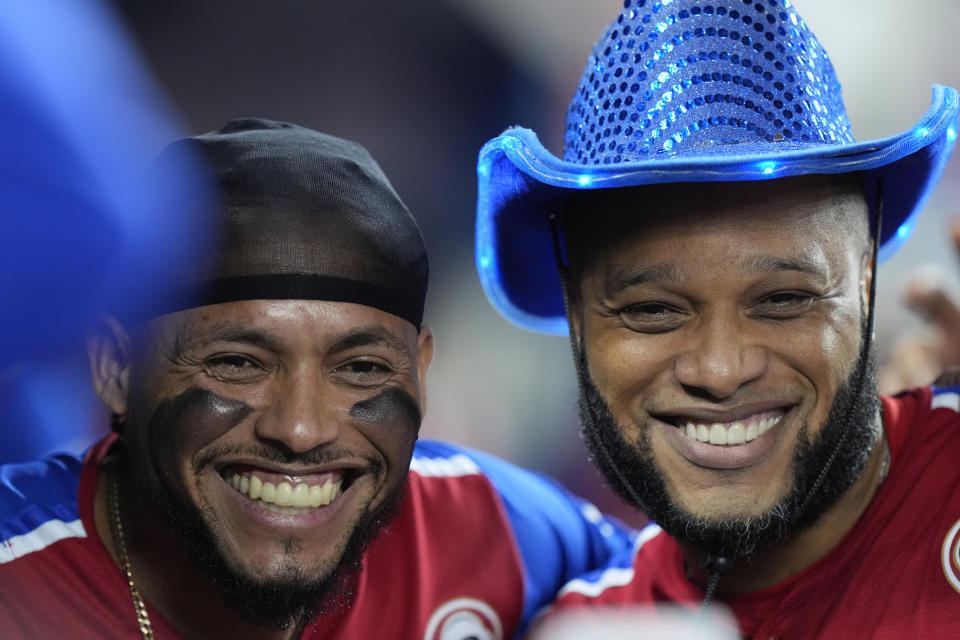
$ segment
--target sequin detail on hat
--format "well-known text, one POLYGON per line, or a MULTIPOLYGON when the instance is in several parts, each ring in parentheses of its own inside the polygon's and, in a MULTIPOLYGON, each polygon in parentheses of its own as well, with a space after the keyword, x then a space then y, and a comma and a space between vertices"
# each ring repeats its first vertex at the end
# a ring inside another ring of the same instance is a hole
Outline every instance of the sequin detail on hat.
POLYGON ((835 144, 854 142, 842 98, 840 85, 826 52, 787 0, 727 0, 721 3, 695 0, 625 0, 624 8, 594 48, 567 114, 564 160, 586 164, 615 164, 643 159, 651 154, 680 155, 690 148, 702 154, 710 147, 740 143, 779 142, 793 148, 806 143, 835 144))

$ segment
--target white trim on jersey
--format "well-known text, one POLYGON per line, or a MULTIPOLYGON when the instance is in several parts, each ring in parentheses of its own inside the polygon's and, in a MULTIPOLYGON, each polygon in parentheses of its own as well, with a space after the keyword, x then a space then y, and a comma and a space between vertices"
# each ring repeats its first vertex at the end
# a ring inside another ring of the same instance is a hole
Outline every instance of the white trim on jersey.
POLYGON ((940 392, 934 394, 931 403, 931 409, 944 408, 950 409, 956 412, 960 411, 960 393, 952 392, 940 392))
POLYGON ((596 506, 588 502, 584 502, 580 508, 581 514, 590 522, 598 526, 600 533, 605 537, 609 537, 615 534, 616 530, 610 522, 606 521, 605 517, 596 506))
POLYGON ((461 476, 479 474, 481 468, 470 458, 463 454, 456 454, 448 458, 413 457, 410 464, 410 471, 422 476, 433 477, 457 477, 461 476))
POLYGON ((61 540, 74 537, 85 538, 86 532, 80 519, 67 522, 57 519, 46 522, 26 534, 14 536, 4 541, 0 541, 0 564, 13 561, 30 553, 39 551, 61 540))
POLYGON ((590 597, 596 597, 609 588, 627 585, 633 580, 634 574, 633 564, 637 553, 645 543, 662 533, 662 529, 658 525, 651 524, 644 528, 638 535, 631 558, 631 566, 622 568, 615 567, 604 570, 597 578, 589 580, 578 578, 570 581, 561 589, 557 597, 559 598, 569 593, 575 593, 590 597))

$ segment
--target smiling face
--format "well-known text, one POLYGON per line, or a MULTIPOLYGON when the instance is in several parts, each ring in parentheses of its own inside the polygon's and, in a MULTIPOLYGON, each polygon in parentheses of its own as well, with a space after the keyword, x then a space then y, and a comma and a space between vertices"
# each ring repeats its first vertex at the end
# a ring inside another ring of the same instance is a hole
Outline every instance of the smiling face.
POLYGON ((855 190, 840 188, 821 177, 749 184, 679 185, 618 193, 596 201, 589 223, 570 223, 571 251, 577 271, 573 316, 589 376, 585 380, 586 410, 607 433, 586 433, 595 450, 600 439, 620 462, 611 465, 609 454, 593 451, 612 483, 623 491, 615 466, 631 467, 641 499, 651 516, 680 538, 691 525, 726 527, 814 504, 822 510, 831 501, 807 498, 814 488, 836 497, 850 486, 865 465, 873 427, 874 391, 853 373, 868 356, 861 353, 863 315, 869 277, 865 204, 855 190), (828 476, 819 488, 811 487, 851 416, 860 431, 844 441, 842 478, 828 476), (643 211, 657 211, 656 221, 643 211))
POLYGON ((289 300, 285 301, 247 301, 207 306, 165 316, 150 323, 131 370, 126 419, 126 465, 145 498, 161 505, 196 564, 214 568, 209 577, 235 606, 267 626, 279 626, 314 605, 348 555, 356 555, 400 498, 420 423, 424 380, 433 349, 428 329, 419 333, 408 321, 370 307, 345 303, 289 300), (265 600, 279 589, 283 597, 265 600))

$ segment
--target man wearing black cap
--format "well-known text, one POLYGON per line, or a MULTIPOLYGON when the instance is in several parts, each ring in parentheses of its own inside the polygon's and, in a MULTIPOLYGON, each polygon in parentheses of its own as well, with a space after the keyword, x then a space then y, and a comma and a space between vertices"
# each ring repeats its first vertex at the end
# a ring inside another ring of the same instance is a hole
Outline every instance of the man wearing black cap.
POLYGON ((904 242, 957 137, 958 98, 955 90, 935 86, 933 105, 918 123, 898 136, 867 143, 854 143, 832 64, 788 1, 627 0, 593 52, 568 112, 563 160, 550 155, 528 129, 511 128, 480 151, 476 261, 489 299, 508 319, 531 330, 570 334, 579 379, 582 427, 594 460, 614 489, 656 522, 643 531, 632 554, 565 587, 557 609, 586 604, 679 603, 693 610, 717 597, 733 611, 739 635, 756 638, 953 637, 960 592, 960 389, 924 387, 893 398, 877 397, 873 346, 874 266, 904 242))
POLYGON ((160 309, 148 320, 107 318, 91 335, 89 350, 94 386, 114 416, 114 433, 94 446, 81 461, 67 456, 0 468, 0 633, 3 638, 116 637, 505 638, 522 632, 531 617, 570 578, 601 563, 631 539, 588 507, 541 479, 487 456, 436 443, 416 443, 434 339, 421 322, 429 267, 418 227, 374 161, 361 146, 293 125, 249 119, 230 122, 220 130, 176 143, 160 156, 158 167, 186 152, 198 152, 210 164, 220 195, 220 246, 205 265, 184 265, 182 281, 189 304, 160 309))

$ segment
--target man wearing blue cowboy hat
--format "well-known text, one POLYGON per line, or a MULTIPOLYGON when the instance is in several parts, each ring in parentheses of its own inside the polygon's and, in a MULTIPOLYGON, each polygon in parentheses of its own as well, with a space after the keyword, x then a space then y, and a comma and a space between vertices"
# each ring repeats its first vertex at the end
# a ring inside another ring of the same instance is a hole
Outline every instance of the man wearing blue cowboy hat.
POLYGON ((742 635, 750 637, 941 637, 953 628, 960 599, 960 389, 923 387, 890 399, 876 394, 873 330, 875 266, 905 241, 957 138, 958 96, 952 88, 934 87, 932 106, 917 124, 897 136, 864 143, 854 142, 832 63, 788 0, 723 0, 719 2, 628 0, 590 56, 568 113, 563 160, 548 153, 529 129, 511 128, 482 148, 478 168, 477 266, 488 298, 511 322, 534 331, 570 334, 580 385, 581 419, 590 454, 614 490, 653 519, 628 558, 567 585, 557 605, 677 602, 692 609, 718 598, 732 610, 742 635))

